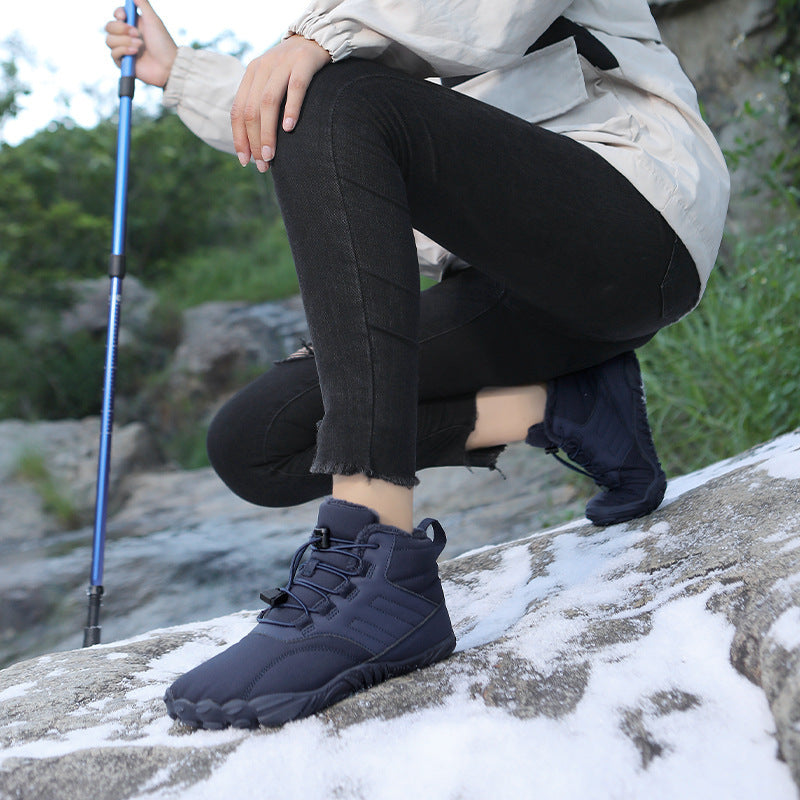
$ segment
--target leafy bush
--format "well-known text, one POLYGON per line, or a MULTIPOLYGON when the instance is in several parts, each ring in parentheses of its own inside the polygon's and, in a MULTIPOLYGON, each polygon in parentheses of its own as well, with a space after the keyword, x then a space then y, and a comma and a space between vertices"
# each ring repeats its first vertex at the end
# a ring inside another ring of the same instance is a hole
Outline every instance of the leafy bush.
MULTIPOLYGON (((3 191, 0 195, 0 370, 0 418, 49 419, 84 416, 100 412, 105 336, 83 332, 62 336, 59 315, 70 303, 69 284, 77 278, 106 276, 110 248, 117 130, 115 120, 106 120, 89 130, 60 122, 14 147, 0 145, 0 172, 3 176, 3 191)), ((180 311, 205 300, 270 300, 297 292, 297 282, 270 178, 259 175, 254 168, 243 170, 235 158, 202 145, 171 113, 152 118, 138 114, 133 123, 128 208, 128 271, 156 291, 162 300, 134 350, 120 348, 117 393, 117 420, 151 419, 142 397, 169 360, 180 333, 180 311)), ((175 432, 175 448, 167 441, 165 449, 178 451, 182 460, 196 461, 200 446, 176 441, 190 434, 175 432)))
POLYGON ((4 377, 0 386, 0 418, 45 419, 76 418, 99 413, 101 404, 101 393, 104 358, 104 343, 84 331, 65 336, 44 336, 33 339, 12 337, 0 335, 0 373, 4 377))
POLYGON ((297 279, 283 224, 279 217, 264 230, 254 233, 245 240, 193 251, 176 262, 169 278, 160 282, 158 288, 160 295, 182 310, 208 301, 235 301, 262 302, 291 296, 299 291, 297 279))
POLYGON ((797 390, 800 385, 800 343, 796 332, 800 307, 800 214, 795 213, 789 221, 765 234, 742 239, 733 244, 731 262, 717 266, 699 308, 682 321, 658 334, 640 353, 648 392, 648 405, 655 438, 666 468, 672 474, 679 474, 735 454, 800 425, 800 406, 797 402, 797 390))
MULTIPOLYGON (((108 119, 90 130, 61 124, 41 132, 15 147, 0 146, 0 172, 3 176, 3 191, 0 195, 0 276, 6 297, 28 298, 42 295, 54 282, 106 275, 110 248, 115 169, 116 123, 108 119)), ((156 118, 138 117, 132 131, 127 228, 129 271, 154 288, 172 276, 183 258, 211 247, 228 246, 250 241, 279 217, 270 179, 259 175, 254 169, 243 170, 236 159, 200 144, 173 114, 165 114, 156 118)))

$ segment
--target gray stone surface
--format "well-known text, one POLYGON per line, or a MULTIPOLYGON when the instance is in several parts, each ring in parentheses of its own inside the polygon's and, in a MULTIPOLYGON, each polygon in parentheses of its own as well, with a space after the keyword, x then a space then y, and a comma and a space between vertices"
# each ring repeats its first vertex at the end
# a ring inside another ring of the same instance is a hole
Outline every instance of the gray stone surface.
POLYGON ((283 358, 295 350, 308 335, 304 313, 298 296, 287 300, 255 305, 238 302, 208 302, 184 312, 182 339, 168 368, 170 389, 181 397, 209 400, 228 393, 241 382, 241 376, 258 368, 266 369, 276 360, 283 358))
MULTIPOLYGON (((81 521, 88 524, 94 513, 100 433, 100 419, 95 417, 78 420, 28 422, 17 420, 0 420, 0 542, 37 538, 63 526, 43 510, 41 498, 32 485, 15 474, 22 457, 32 454, 42 458, 45 466, 61 493, 72 502, 81 521)), ((118 510, 126 498, 128 482, 131 476, 145 469, 151 469, 162 461, 154 440, 145 426, 139 422, 114 428, 112 435, 112 455, 109 480, 109 504, 112 511, 118 510)))
MULTIPOLYGON (((266 509, 252 505, 231 494, 211 469, 179 471, 160 468, 126 474, 121 507, 115 505, 108 521, 105 565, 104 638, 117 639, 143 632, 151 628, 234 611, 251 605, 262 589, 282 583, 293 551, 306 537, 316 517, 316 502, 290 509, 266 509)), ((0 526, 6 540, 0 539, 0 665, 53 650, 79 646, 86 605, 85 592, 91 555, 92 528, 61 532, 41 514, 39 496, 23 482, 3 483, 0 495, 11 497, 0 526), (25 513, 32 518, 23 525, 25 513)), ((594 491, 591 482, 574 476, 540 451, 518 444, 501 457, 500 466, 510 477, 506 481, 501 473, 455 468, 423 471, 417 497, 417 517, 438 516, 451 534, 446 553, 449 558, 479 546, 513 539, 537 528, 581 516, 587 495, 594 491)), ((96 468, 96 451, 88 451, 84 467, 88 475, 96 468)), ((30 431, 29 427, 10 425, 5 430, 30 431)))
MULTIPOLYGON (((83 330, 94 333, 101 333, 106 330, 108 321, 110 282, 109 277, 78 281, 71 283, 69 288, 74 292, 72 304, 61 313, 61 325, 63 333, 68 334, 83 330)), ((126 277, 122 283, 123 311, 120 316, 119 342, 121 347, 135 344, 137 337, 147 328, 156 303, 156 293, 146 288, 136 277, 131 275, 126 277)))
POLYGON ((792 148, 784 130, 787 112, 786 94, 771 60, 782 40, 775 16, 775 0, 719 0, 663 2, 650 0, 664 41, 677 55, 684 69, 695 85, 705 116, 724 151, 742 153, 744 148, 757 144, 732 172, 732 193, 728 219, 728 230, 734 233, 763 231, 774 221, 762 194, 754 197, 754 192, 766 190, 763 176, 771 171, 771 164, 777 153, 792 148), (752 109, 752 115, 746 112, 746 105, 752 109))

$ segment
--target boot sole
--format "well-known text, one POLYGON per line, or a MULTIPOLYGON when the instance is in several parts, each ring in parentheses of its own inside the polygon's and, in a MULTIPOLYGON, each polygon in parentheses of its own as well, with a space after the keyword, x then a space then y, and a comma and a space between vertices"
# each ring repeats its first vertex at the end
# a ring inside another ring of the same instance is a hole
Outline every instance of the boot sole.
MULTIPOLYGON (((637 500, 620 505, 605 505, 601 502, 593 509, 591 500, 587 506, 586 513, 587 518, 599 527, 605 527, 626 522, 646 516, 658 508, 662 501, 666 491, 667 482, 654 445, 645 407, 641 411, 644 419, 638 419, 638 409, 634 409, 634 419, 630 420, 635 444, 644 461, 653 471, 653 478, 644 495, 637 500), (644 425, 646 432, 643 441, 640 423, 644 425)), ((624 355, 623 370, 626 382, 632 390, 641 391, 644 397, 644 390, 640 368, 635 356, 632 352, 630 356, 624 355)), ((602 499, 607 493, 603 492, 597 499, 602 499)))
MULTIPOLYGON (((665 475, 663 473, 651 484, 644 498, 638 501, 619 506, 611 506, 605 509, 601 506, 597 508, 591 508, 591 501, 587 507, 586 514, 588 519, 597 526, 604 527, 637 519, 648 515, 658 508, 662 501, 666 491, 667 483, 665 475)), ((601 498, 606 494, 602 493, 601 498)))
POLYGON ((265 695, 247 700, 234 699, 220 705, 209 698, 196 702, 174 697, 170 688, 165 694, 164 699, 169 717, 193 728, 219 730, 231 726, 238 728, 276 727, 289 721, 309 716, 355 693, 391 678, 431 665, 448 657, 455 648, 456 640, 454 635, 419 655, 401 662, 365 662, 338 675, 322 687, 311 691, 265 695))

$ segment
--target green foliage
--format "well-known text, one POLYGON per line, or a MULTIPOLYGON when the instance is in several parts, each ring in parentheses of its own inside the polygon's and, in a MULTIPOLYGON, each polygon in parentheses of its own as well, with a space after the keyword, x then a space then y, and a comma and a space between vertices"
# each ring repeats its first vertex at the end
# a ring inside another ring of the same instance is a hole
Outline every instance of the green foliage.
MULTIPOLYGON (((800 425, 800 409, 795 398, 800 380, 800 347, 797 336, 797 321, 800 311, 800 151, 800 0, 777 0, 777 15, 786 37, 773 63, 788 98, 788 126, 782 131, 785 147, 765 169, 758 194, 765 197, 764 228, 776 219, 778 224, 757 235, 729 236, 721 259, 698 309, 681 322, 659 333, 640 353, 648 390, 648 405, 657 445, 670 474, 679 474, 732 455, 800 425)), ((743 115, 753 122, 754 136, 740 138, 726 156, 730 169, 752 164, 764 140, 756 133, 765 125, 778 124, 765 110, 745 101, 743 115)))
MULTIPOLYGON (((167 454, 187 468, 205 465, 205 427, 194 400, 170 396, 163 371, 180 336, 180 311, 207 300, 262 301, 286 296, 298 290, 292 261, 270 179, 201 143, 170 113, 153 118, 137 114, 133 124, 128 215, 128 270, 157 292, 161 302, 134 350, 120 349, 117 392, 117 420, 142 419, 162 434, 160 443, 167 454)), ((655 438, 669 473, 678 474, 733 454, 800 424, 795 395, 800 376, 796 323, 800 310, 800 196, 800 147, 790 145, 776 159, 763 181, 781 207, 782 224, 766 234, 727 241, 725 261, 716 269, 699 310, 657 336, 641 353, 655 438)), ((0 145, 0 282, 0 417, 49 418, 79 417, 100 412, 104 339, 85 332, 65 336, 58 333, 58 312, 69 303, 67 286, 71 279, 106 276, 110 241, 117 130, 115 120, 106 120, 90 130, 59 123, 15 147, 0 145)), ((789 98, 790 143, 800 138, 800 0, 777 0, 777 11, 787 37, 774 63, 789 98)), ((13 58, 0 64, 0 121, 13 115, 23 92, 13 58)), ((744 112, 754 120, 756 134, 726 154, 733 169, 754 156, 760 148, 760 111, 747 104, 744 112)), ((30 458, 19 469, 46 494, 50 491, 45 466, 30 458)))
POLYGON ((206 440, 208 425, 197 422, 189 415, 177 426, 173 428, 165 435, 163 443, 164 451, 168 458, 179 464, 183 469, 197 469, 210 466, 206 446, 206 440))
MULTIPOLYGON (((0 196, 0 276, 9 297, 41 297, 54 281, 105 275, 110 247, 116 148, 116 125, 110 119, 89 130, 61 125, 39 133, 15 147, 0 147, 0 167, 4 190, 0 196)), ((235 159, 203 145, 170 113, 155 119, 142 118, 133 124, 128 209, 128 270, 151 286, 170 279, 182 258, 210 247, 241 247, 244 241, 249 247, 262 229, 278 215, 271 184, 253 169, 243 170, 235 159)))
POLYGON ((0 130, 4 122, 15 117, 21 109, 20 98, 30 94, 30 87, 19 79, 18 59, 25 57, 24 48, 20 40, 11 37, 0 44, 0 49, 6 52, 0 63, 0 130))
POLYGON ((736 241, 729 264, 723 264, 713 273, 705 296, 698 309, 681 322, 659 333, 640 353, 648 392, 648 406, 656 441, 669 474, 679 474, 735 454, 800 425, 800 408, 795 397, 800 380, 800 348, 797 337, 797 321, 800 311, 800 214, 795 213, 790 221, 765 234, 736 241))
POLYGON ((782 27, 786 34, 790 44, 797 44, 800 33, 800 0, 776 0, 776 11, 779 23, 782 27))
POLYGON ((42 502, 42 507, 45 512, 54 516, 64 528, 74 528, 81 524, 80 516, 73 502, 58 485, 49 470, 45 460, 41 453, 31 450, 26 450, 19 455, 15 467, 12 471, 12 476, 30 483, 38 493, 42 502))
POLYGON ((159 290, 163 297, 169 298, 176 308, 183 309, 209 301, 232 301, 245 299, 253 303, 283 298, 297 293, 299 289, 295 270, 282 221, 278 218, 270 225, 252 237, 246 244, 214 246, 190 253, 176 262, 169 278, 160 284, 159 290))
POLYGON ((0 418, 11 417, 26 419, 52 419, 81 417, 99 413, 100 407, 104 357, 104 342, 97 340, 84 330, 67 336, 56 334, 54 330, 51 335, 43 334, 34 338, 18 337, 0 334, 0 373, 3 377, 0 387, 0 418))
MULTIPOLYGON (((0 173, 4 177, 0 200, 0 364, 0 418, 49 419, 84 416, 100 412, 105 337, 82 332, 65 336, 60 333, 59 314, 70 304, 69 284, 76 279, 106 276, 111 238, 117 128, 115 120, 106 120, 89 130, 66 123, 54 124, 15 147, 0 144, 0 173)), ((242 169, 235 158, 202 145, 172 113, 157 117, 135 116, 132 132, 128 209, 127 272, 143 280, 162 300, 134 350, 120 349, 117 391, 117 420, 152 418, 140 397, 167 363, 180 334, 180 310, 207 300, 267 300, 288 295, 298 290, 292 262, 269 177, 260 176, 254 168, 242 169)), ((181 460, 198 461, 199 445, 178 442, 192 434, 174 430, 165 447, 178 453, 181 460)))
MULTIPOLYGON (((789 103, 789 114, 790 122, 796 127, 800 125, 800 0, 777 0, 776 9, 779 24, 785 35, 785 39, 775 60, 775 65, 778 70, 781 82, 784 86, 789 103)), ((799 157, 795 156, 795 164, 799 157)))
POLYGON ((175 274, 180 259, 189 253, 202 251, 211 246, 249 247, 267 222, 278 215, 271 184, 252 168, 244 170, 235 158, 213 150, 196 139, 174 115, 169 114, 152 121, 135 126, 131 146, 134 159, 131 172, 129 196, 129 267, 149 285, 155 285, 175 274))

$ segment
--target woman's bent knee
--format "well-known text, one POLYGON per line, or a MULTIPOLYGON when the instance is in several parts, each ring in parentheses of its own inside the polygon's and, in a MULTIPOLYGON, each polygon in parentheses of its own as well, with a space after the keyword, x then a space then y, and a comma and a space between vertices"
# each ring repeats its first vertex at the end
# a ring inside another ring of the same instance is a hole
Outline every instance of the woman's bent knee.
POLYGON ((210 424, 207 437, 207 452, 212 466, 226 485, 239 496, 255 504, 273 507, 283 507, 310 499, 309 492, 324 494, 324 486, 316 486, 321 476, 309 476, 308 468, 313 458, 316 436, 316 424, 322 415, 322 403, 313 358, 303 358, 280 363, 236 394, 220 409, 210 424))
POLYGON ((297 124, 290 133, 279 129, 275 157, 272 164, 274 178, 279 181, 283 174, 299 170, 303 173, 329 158, 333 141, 340 136, 344 142, 353 142, 370 135, 370 128, 377 129, 376 123, 383 115, 378 107, 388 99, 389 88, 399 80, 413 80, 382 65, 369 61, 355 58, 327 65, 315 75, 307 90, 297 124))

